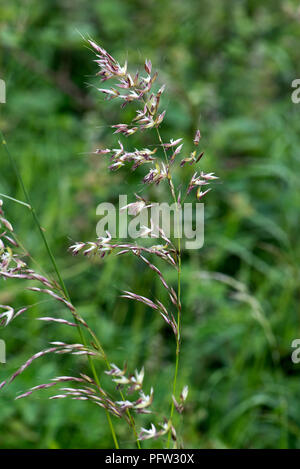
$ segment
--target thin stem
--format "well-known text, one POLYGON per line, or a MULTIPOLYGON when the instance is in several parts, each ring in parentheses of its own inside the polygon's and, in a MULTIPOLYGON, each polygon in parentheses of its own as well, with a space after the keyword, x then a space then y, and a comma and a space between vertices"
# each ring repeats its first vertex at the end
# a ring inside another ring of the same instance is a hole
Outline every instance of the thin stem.
POLYGON ((0 131, 0 137, 3 145, 12 165, 17 178, 25 197, 28 206, 32 214, 34 220, 38 228, 49 256, 52 264, 57 276, 62 289, 67 299, 70 299, 65 285, 60 273, 54 257, 51 250, 46 238, 45 234, 40 224, 36 213, 34 208, 31 203, 29 195, 25 186, 21 175, 16 164, 15 160, 10 152, 8 148, 7 143, 1 130, 0 131))
MULTIPOLYGON (((178 265, 178 277, 177 282, 178 280, 177 303, 177 326, 176 349, 176 359, 174 376, 173 383, 173 396, 176 397, 176 390, 177 382, 179 367, 180 349, 181 335, 181 242, 179 230, 179 224, 180 222, 178 210, 178 204, 176 204, 177 209, 176 211, 177 215, 178 245, 178 251, 177 255, 178 265)), ((175 408, 175 404, 172 398, 170 417, 171 423, 173 418, 175 408)), ((170 429, 168 436, 167 448, 170 448, 170 443, 172 430, 170 429)))
MULTIPOLYGON (((173 183, 169 169, 168 170, 168 181, 173 199, 174 199, 176 209, 177 229, 178 242, 177 249, 178 275, 177 284, 177 325, 176 348, 176 356, 175 369, 173 383, 173 394, 175 398, 176 393, 177 381, 179 369, 180 348, 181 334, 181 249, 180 228, 179 203, 176 196, 173 183)), ((156 130, 158 137, 159 141, 163 149, 167 165, 168 163, 168 157, 158 128, 156 126, 156 130)), ((170 421, 172 422, 175 406, 173 399, 172 398, 170 417, 170 421)), ((167 448, 170 448, 170 443, 172 431, 171 428, 168 434, 167 448)))
MULTIPOLYGON (((95 342, 96 347, 99 349, 103 357, 105 363, 108 370, 111 370, 111 367, 106 355, 97 337, 92 330, 88 327, 87 328, 88 330, 95 342)), ((134 419, 129 410, 130 409, 126 409, 126 413, 129 419, 130 423, 132 427, 138 449, 141 449, 141 446, 136 429, 135 423, 134 419)), ((119 392, 122 399, 124 402, 125 398, 124 395, 121 389, 120 388, 119 392)))
MULTIPOLYGON (((48 254, 57 276, 59 282, 63 292, 67 300, 71 302, 70 297, 66 287, 60 273, 56 262, 54 256, 48 243, 44 232, 40 224, 36 213, 33 207, 28 193, 25 186, 21 175, 14 159, 7 146, 7 144, 3 134, 0 129, 0 136, 2 143, 14 169, 16 175, 25 197, 27 203, 29 207, 32 214, 34 220, 39 230, 40 234, 42 238, 48 254)), ((105 408, 105 411, 108 422, 116 449, 119 449, 119 445, 113 425, 109 412, 105 408)), ((95 380, 100 389, 100 381, 97 374, 94 363, 91 357, 88 355, 88 361, 95 380)), ((87 347, 87 343, 86 341, 76 314, 73 314, 76 323, 78 327, 80 338, 85 347, 87 347)))
MULTIPOLYGON (((87 329, 94 341, 95 346, 100 352, 108 370, 112 369, 105 353, 97 337, 90 327, 85 323, 87 329)), ((129 410, 130 409, 126 409, 126 413, 130 421, 136 441, 138 449, 141 449, 141 446, 136 429, 135 422, 129 410)), ((32 258, 25 248, 21 242, 15 234, 12 235, 20 247, 21 247, 28 257, 30 257, 31 261, 38 265, 39 269, 43 271, 43 268, 36 262, 34 258, 32 258)), ((0 194, 0 195, 8 199, 21 204, 26 207, 30 209, 30 205, 18 200, 4 194, 0 194)), ((81 322, 81 317, 77 312, 72 311, 73 316, 75 320, 78 319, 77 324, 81 322)), ((125 398, 121 390, 119 390, 120 396, 124 402, 125 398)), ((45 276, 48 275, 44 272, 45 276)), ((87 357, 90 359, 90 356, 87 357)), ((84 340, 81 341, 84 342, 84 340)), ((97 384, 100 385, 100 383, 97 384)))

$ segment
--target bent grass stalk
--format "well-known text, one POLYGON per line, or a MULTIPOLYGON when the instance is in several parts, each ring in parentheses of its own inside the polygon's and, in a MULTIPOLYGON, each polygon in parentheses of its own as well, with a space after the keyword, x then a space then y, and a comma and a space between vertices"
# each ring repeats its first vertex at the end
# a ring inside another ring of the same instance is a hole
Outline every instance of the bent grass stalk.
MULTIPOLYGON (((7 143, 4 136, 2 131, 0 129, 0 137, 3 145, 12 165, 25 197, 28 207, 32 214, 34 221, 38 228, 50 259, 56 273, 59 282, 66 299, 70 302, 70 297, 55 260, 54 256, 48 243, 47 239, 43 230, 39 222, 38 218, 27 191, 21 175, 19 171, 16 163, 11 153, 8 148, 7 143)), ((105 409, 106 416, 110 429, 114 443, 116 449, 119 449, 119 445, 115 430, 113 425, 112 420, 107 410, 105 409)), ((92 357, 88 354, 88 361, 95 380, 100 389, 101 386, 92 357)), ((73 314, 74 319, 78 327, 80 339, 87 348, 87 343, 83 332, 81 326, 80 322, 77 315, 73 314)))

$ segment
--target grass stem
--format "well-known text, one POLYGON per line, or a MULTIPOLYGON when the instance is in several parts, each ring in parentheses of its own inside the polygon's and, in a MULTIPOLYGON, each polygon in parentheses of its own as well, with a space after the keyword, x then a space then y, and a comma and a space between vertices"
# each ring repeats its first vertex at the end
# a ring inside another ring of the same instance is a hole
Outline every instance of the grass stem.
MULTIPOLYGON (((22 190, 27 204, 32 214, 34 221, 38 228, 44 244, 46 248, 47 252, 52 264, 65 297, 70 302, 70 297, 51 249, 50 247, 43 229, 40 224, 38 217, 34 208, 32 205, 30 198, 14 158, 8 148, 7 143, 1 130, 0 131, 0 136, 1 142, 9 158, 22 190)), ((119 445, 112 421, 108 411, 105 409, 107 419, 111 432, 115 447, 119 450, 119 445)), ((100 386, 100 381, 97 374, 93 360, 90 355, 88 358, 89 364, 95 380, 99 388, 100 386)), ((78 320, 76 314, 73 314, 75 320, 78 327, 80 338, 84 346, 87 347, 87 343, 79 321, 78 320)))
MULTIPOLYGON (((178 270, 177 285, 177 326, 176 349, 176 355, 174 376, 173 380, 172 393, 175 398, 176 392, 177 383, 179 368, 180 349, 181 333, 181 249, 180 228, 179 203, 176 197, 174 186, 171 176, 170 172, 168 170, 168 180, 172 196, 173 197, 176 209, 177 234, 178 238, 177 251, 177 266, 178 270)), ((159 141, 163 149, 167 165, 168 163, 168 157, 158 128, 156 126, 156 130, 159 141)), ((172 423, 174 412, 175 407, 173 399, 171 399, 170 423, 172 423)), ((171 428, 168 434, 167 448, 170 448, 170 443, 172 431, 171 428)))

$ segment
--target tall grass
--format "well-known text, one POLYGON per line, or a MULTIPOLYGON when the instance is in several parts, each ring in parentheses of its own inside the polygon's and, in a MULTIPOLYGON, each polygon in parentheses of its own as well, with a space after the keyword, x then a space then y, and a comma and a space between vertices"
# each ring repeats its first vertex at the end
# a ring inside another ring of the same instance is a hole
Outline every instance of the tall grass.
MULTIPOLYGON (((96 53, 96 62, 99 67, 98 75, 103 83, 112 78, 116 80, 123 94, 116 88, 98 88, 111 99, 116 98, 123 100, 123 106, 133 102, 143 107, 136 110, 136 116, 130 124, 114 124, 115 133, 120 133, 127 137, 136 133, 151 129, 156 131, 158 142, 152 149, 144 148, 140 150, 127 151, 119 139, 119 149, 106 149, 100 148, 95 151, 95 155, 112 154, 110 169, 114 171, 131 162, 133 171, 146 164, 148 172, 143 179, 144 185, 167 183, 176 208, 176 216, 177 248, 160 226, 155 226, 151 218, 151 227, 141 226, 139 237, 159 238, 161 244, 153 244, 149 247, 136 243, 115 243, 107 230, 107 237, 99 236, 95 242, 77 242, 69 248, 75 256, 80 252, 89 257, 103 257, 112 253, 133 255, 145 264, 153 273, 157 275, 168 293, 169 305, 165 306, 159 299, 153 300, 129 291, 124 291, 123 297, 143 304, 158 313, 174 334, 176 346, 174 375, 171 396, 171 409, 169 418, 164 417, 158 430, 152 422, 150 430, 142 427, 138 436, 132 412, 141 413, 152 413, 149 409, 153 401, 154 390, 152 386, 148 396, 143 391, 144 370, 127 375, 127 365, 123 370, 114 364, 110 364, 99 339, 72 303, 56 261, 32 203, 17 165, 2 134, 2 143, 14 169, 26 200, 25 204, 31 212, 57 277, 57 281, 47 276, 41 275, 28 267, 18 253, 13 253, 9 243, 15 248, 20 247, 16 239, 7 236, 7 230, 13 234, 14 230, 1 208, 1 220, 4 230, 1 236, 1 254, 2 264, 0 274, 5 279, 35 280, 42 285, 30 287, 31 291, 45 293, 63 304, 72 313, 74 323, 62 317, 41 316, 38 320, 76 327, 79 333, 81 344, 68 344, 63 341, 52 341, 49 347, 35 354, 22 365, 11 377, 0 384, 0 389, 12 382, 30 366, 35 360, 51 353, 59 354, 86 355, 92 375, 64 376, 53 378, 51 382, 32 387, 26 392, 18 396, 17 399, 28 397, 34 392, 68 382, 79 384, 83 387, 62 388, 60 393, 50 397, 50 399, 63 399, 67 398, 90 401, 104 409, 115 447, 120 447, 110 414, 123 419, 132 428, 138 448, 141 448, 140 441, 167 436, 167 448, 173 438, 175 448, 183 446, 183 440, 177 435, 174 419, 174 410, 182 414, 189 389, 186 385, 178 398, 177 386, 181 341, 181 266, 180 217, 179 212, 182 206, 181 185, 176 187, 173 180, 172 169, 175 162, 180 168, 187 164, 196 166, 203 157, 203 152, 197 153, 197 148, 178 162, 178 159, 183 147, 182 138, 163 143, 159 128, 162 124, 166 112, 159 112, 159 103, 165 87, 164 85, 155 92, 153 86, 158 76, 157 72, 152 74, 152 62, 146 59, 144 67, 147 76, 143 76, 138 72, 133 76, 127 69, 127 61, 122 68, 110 54, 95 43, 89 39, 90 44, 96 53), (106 373, 112 376, 122 400, 118 401, 102 387, 94 361, 95 356, 105 361, 107 369, 106 373), (161 270, 150 260, 153 256, 173 267, 177 272, 177 291, 167 283, 161 270), (134 392, 139 392, 139 397, 133 401, 128 398, 134 392), (164 163, 159 158, 159 152, 163 153, 164 163), (171 310, 175 307, 177 319, 171 310), (90 337, 86 339, 84 329, 90 337)), ((197 199, 201 200, 210 190, 202 191, 202 186, 208 185, 211 180, 217 179, 214 174, 196 171, 188 183, 183 197, 184 201, 193 189, 197 189, 197 199)), ((153 204, 136 194, 136 200, 121 209, 127 209, 129 214, 137 216, 153 204)), ((6 326, 26 311, 26 307, 16 312, 12 306, 2 305, 4 311, 0 316, 2 325, 6 326)), ((201 135, 198 129, 194 139, 195 148, 199 145, 201 135)))

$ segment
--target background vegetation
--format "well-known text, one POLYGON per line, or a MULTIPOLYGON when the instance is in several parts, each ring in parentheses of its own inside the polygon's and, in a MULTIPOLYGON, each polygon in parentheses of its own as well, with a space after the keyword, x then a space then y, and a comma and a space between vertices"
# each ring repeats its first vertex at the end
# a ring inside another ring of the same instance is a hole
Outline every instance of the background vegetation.
MULTIPOLYGON (((180 383, 190 386, 189 401, 181 430, 187 448, 300 448, 299 365, 291 363, 291 341, 299 336, 299 169, 299 107, 291 102, 291 81, 298 77, 300 58, 300 14, 298 2, 285 0, 98 0, 91 2, 80 0, 0 0, 0 74, 7 82, 7 105, 1 105, 0 123, 49 238, 74 302, 84 316, 94 325, 111 361, 121 364, 126 355, 131 370, 145 364, 147 386, 155 386, 155 410, 167 413, 175 344, 161 321, 148 310, 119 298, 119 291, 129 288, 147 296, 161 288, 158 281, 133 259, 109 257, 103 264, 72 256, 66 251, 72 240, 95 240, 96 206, 103 201, 117 202, 118 194, 139 190, 141 173, 130 175, 124 172, 109 175, 105 158, 91 156, 89 152, 100 146, 112 146, 111 123, 121 122, 119 106, 103 103, 103 97, 86 84, 95 84, 93 57, 79 34, 90 35, 122 62, 126 56, 133 67, 140 65, 146 56, 160 72, 160 82, 168 84, 164 103, 168 112, 162 132, 165 138, 185 137, 189 141, 198 125, 203 135, 201 142, 206 152, 203 169, 215 171, 220 179, 206 201, 205 246, 199 251, 185 252, 183 276, 184 338, 180 383)), ((41 359, 1 394, 0 419, 0 448, 104 448, 112 445, 104 414, 85 402, 47 401, 45 392, 20 401, 13 401, 16 394, 55 375, 74 371, 74 361, 58 357, 41 359)), ((0 369, 0 381, 9 375, 26 359, 52 339, 77 340, 75 333, 67 328, 46 325, 34 319, 46 312, 60 313, 54 303, 23 290, 24 284, 0 281, 0 304, 36 304, 25 315, 1 332, 1 338, 6 339, 8 360, 0 369)), ((6 213, 26 247, 48 272, 51 265, 27 209, 6 200, 6 213)), ((0 192, 22 199, 20 188, 5 153, 1 149, 0 192)), ((123 447, 133 447, 125 427, 115 422, 123 447)))

